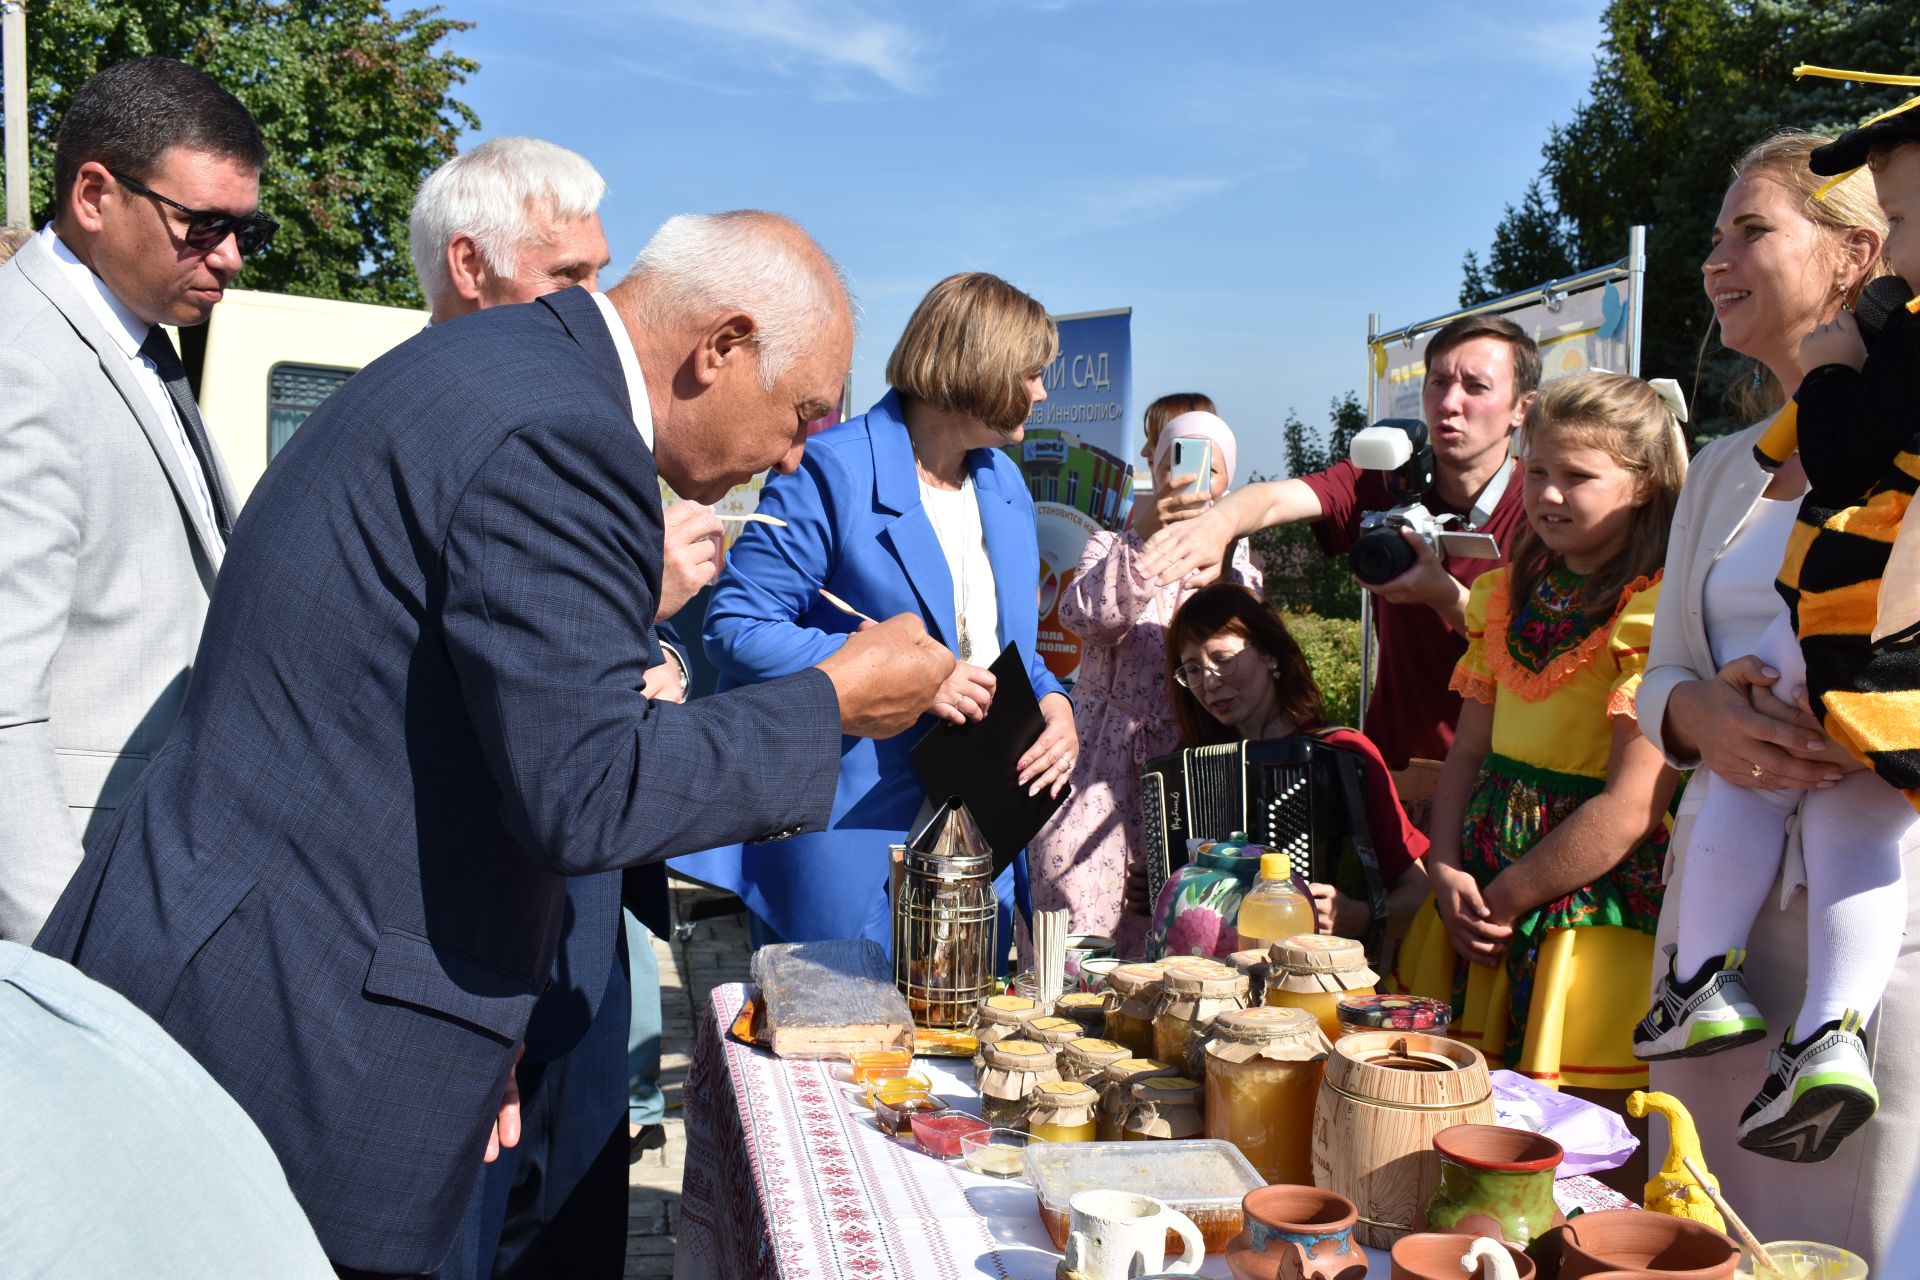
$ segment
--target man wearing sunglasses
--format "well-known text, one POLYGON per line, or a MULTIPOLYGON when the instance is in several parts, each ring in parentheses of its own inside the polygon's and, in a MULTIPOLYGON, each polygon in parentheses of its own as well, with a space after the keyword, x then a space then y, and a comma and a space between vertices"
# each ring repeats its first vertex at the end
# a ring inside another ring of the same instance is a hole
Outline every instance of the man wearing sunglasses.
POLYGON ((214 580, 236 512, 234 499, 164 327, 203 324, 249 254, 264 249, 275 225, 257 211, 258 173, 266 151, 247 108, 206 75, 175 60, 151 58, 107 67, 79 89, 57 135, 53 220, 0 270, 0 715, 0 937, 30 943, 81 860, 83 839, 108 817, 168 734, 183 698, 214 580))

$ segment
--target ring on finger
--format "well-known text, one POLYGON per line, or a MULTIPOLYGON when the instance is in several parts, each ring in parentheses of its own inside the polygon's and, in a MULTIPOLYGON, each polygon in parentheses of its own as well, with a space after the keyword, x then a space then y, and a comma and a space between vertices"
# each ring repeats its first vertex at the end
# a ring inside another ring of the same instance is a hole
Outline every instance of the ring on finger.
POLYGON ((1764 771, 1761 765, 1755 763, 1750 765, 1749 770, 1750 776, 1755 779, 1759 779, 1763 777, 1764 771))

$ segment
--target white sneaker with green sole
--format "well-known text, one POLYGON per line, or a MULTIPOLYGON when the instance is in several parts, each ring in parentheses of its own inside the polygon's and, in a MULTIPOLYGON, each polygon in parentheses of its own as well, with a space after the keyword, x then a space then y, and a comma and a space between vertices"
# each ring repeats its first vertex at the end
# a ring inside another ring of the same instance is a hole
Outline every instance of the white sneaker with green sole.
POLYGON ((1842 1019, 1825 1024, 1804 1043, 1795 1044, 1793 1028, 1770 1056, 1768 1078, 1742 1115, 1737 1137, 1740 1147, 1783 1161, 1808 1163, 1826 1160, 1845 1138, 1872 1118, 1880 1105, 1864 1043, 1859 1033, 1864 1021, 1856 1011, 1848 1010, 1842 1019))
POLYGON ((1632 1032, 1632 1051, 1637 1060, 1654 1061, 1705 1056, 1759 1040, 1766 1034, 1766 1022, 1751 998, 1741 970, 1746 953, 1743 949, 1729 950, 1721 960, 1708 962, 1686 985, 1678 983, 1673 972, 1675 946, 1667 944, 1668 967, 1658 987, 1652 1007, 1632 1032))

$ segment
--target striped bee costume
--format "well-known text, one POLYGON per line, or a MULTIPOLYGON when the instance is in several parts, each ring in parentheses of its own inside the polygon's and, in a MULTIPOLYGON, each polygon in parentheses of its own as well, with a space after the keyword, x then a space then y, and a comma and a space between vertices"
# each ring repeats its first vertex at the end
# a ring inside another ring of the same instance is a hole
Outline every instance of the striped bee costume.
POLYGON ((1882 578, 1895 537, 1920 485, 1920 316, 1920 298, 1891 315, 1860 372, 1839 364, 1808 372, 1797 394, 1800 452, 1809 480, 1778 581, 1806 662, 1810 700, 1826 732, 1920 808, 1920 625, 1872 641, 1882 578))

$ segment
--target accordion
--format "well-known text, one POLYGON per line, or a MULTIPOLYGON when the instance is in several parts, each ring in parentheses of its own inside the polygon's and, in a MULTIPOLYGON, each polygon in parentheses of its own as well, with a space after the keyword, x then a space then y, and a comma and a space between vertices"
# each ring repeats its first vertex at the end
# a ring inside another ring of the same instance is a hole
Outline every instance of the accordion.
POLYGON ((1288 854, 1295 874, 1307 881, 1351 885, 1355 895, 1365 902, 1378 882, 1377 868, 1365 875, 1373 856, 1366 829, 1364 776, 1357 756, 1309 736, 1189 748, 1148 761, 1142 780, 1149 900, 1156 903, 1168 878, 1188 861, 1188 840, 1224 840, 1238 830, 1253 842, 1288 854), (1365 846, 1361 867, 1345 856, 1357 844, 1365 846))

